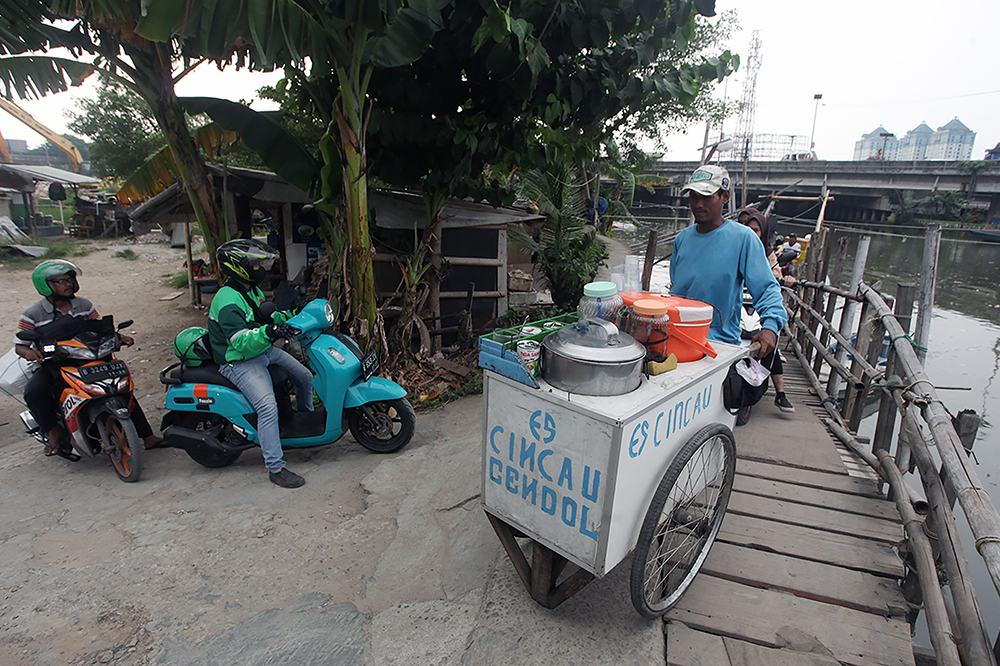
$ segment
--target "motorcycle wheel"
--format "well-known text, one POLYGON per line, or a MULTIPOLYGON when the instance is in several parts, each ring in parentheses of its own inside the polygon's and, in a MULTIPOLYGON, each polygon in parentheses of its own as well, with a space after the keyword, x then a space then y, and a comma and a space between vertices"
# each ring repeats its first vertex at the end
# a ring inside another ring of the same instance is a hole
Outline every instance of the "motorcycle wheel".
POLYGON ((393 400, 369 403, 346 411, 350 430, 356 441, 370 451, 378 453, 391 453, 402 449, 412 438, 415 428, 415 413, 409 402, 404 398, 393 400))
POLYGON ((142 461, 143 445, 130 418, 120 419, 112 414, 103 414, 99 418, 103 419, 103 430, 102 435, 103 445, 110 457, 117 475, 122 481, 131 483, 139 480, 142 470, 142 461))
MULTIPOLYGON (((194 430, 208 430, 226 423, 221 416, 213 414, 201 414, 189 412, 176 412, 173 421, 177 426, 194 430)), ((190 458, 199 464, 207 468, 223 468, 232 464, 240 457, 241 452, 217 454, 207 454, 198 452, 186 451, 190 458)))

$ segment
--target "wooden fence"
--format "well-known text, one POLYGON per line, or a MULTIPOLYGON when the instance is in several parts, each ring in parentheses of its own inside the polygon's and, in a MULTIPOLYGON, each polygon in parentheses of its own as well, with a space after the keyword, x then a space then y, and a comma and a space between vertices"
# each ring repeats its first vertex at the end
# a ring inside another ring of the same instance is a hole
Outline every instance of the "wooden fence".
POLYGON ((975 538, 976 550, 984 561, 995 588, 991 593, 1000 593, 1000 516, 972 467, 967 449, 955 428, 968 414, 951 417, 925 373, 909 332, 916 285, 900 284, 894 299, 882 295, 876 286, 862 283, 863 264, 855 266, 854 287, 845 289, 829 285, 828 269, 833 247, 824 243, 826 232, 817 228, 805 267, 806 276, 792 289, 787 288, 789 319, 786 331, 794 352, 825 407, 828 428, 877 472, 897 504, 907 539, 901 552, 911 573, 902 584, 910 602, 924 610, 937 665, 995 665, 1000 644, 990 642, 990 630, 983 624, 969 569, 957 532, 953 510, 956 498, 975 538), (875 434, 869 439, 856 435, 867 404, 880 397, 875 434))

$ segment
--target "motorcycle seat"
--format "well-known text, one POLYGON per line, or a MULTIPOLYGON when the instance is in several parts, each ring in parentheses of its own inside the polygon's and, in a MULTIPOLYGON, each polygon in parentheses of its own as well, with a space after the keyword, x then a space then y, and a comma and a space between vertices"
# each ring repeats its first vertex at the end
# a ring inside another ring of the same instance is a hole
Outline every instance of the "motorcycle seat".
POLYGON ((219 385, 239 391, 238 387, 219 372, 219 365, 212 363, 204 363, 203 365, 194 367, 180 365, 169 372, 170 377, 185 383, 210 384, 219 385))
MULTIPOLYGON (((239 391, 238 387, 219 372, 219 366, 214 363, 205 362, 200 366, 189 366, 179 365, 169 372, 169 376, 184 383, 210 384, 219 385, 239 391)), ((285 372, 279 367, 272 365, 267 368, 271 376, 273 385, 281 385, 286 378, 285 372)))

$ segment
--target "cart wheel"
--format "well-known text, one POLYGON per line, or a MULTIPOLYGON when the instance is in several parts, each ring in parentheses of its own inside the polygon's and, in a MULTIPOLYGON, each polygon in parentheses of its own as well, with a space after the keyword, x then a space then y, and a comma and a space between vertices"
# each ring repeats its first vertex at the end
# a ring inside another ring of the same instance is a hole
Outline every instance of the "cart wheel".
POLYGON ((720 528, 734 483, 736 454, 733 433, 726 425, 714 424, 702 429, 689 440, 671 462, 654 495, 642 525, 633 558, 630 586, 633 605, 640 614, 650 619, 661 616, 677 603, 700 569, 720 528))

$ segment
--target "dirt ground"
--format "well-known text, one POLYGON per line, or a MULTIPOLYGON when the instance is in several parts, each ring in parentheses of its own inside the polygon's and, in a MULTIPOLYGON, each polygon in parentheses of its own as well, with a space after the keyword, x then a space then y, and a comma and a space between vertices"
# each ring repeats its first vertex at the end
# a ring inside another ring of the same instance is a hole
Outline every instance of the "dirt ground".
MULTIPOLYGON (((382 457, 364 452, 348 435, 333 445, 285 454, 289 467, 307 477, 305 488, 283 490, 268 483, 259 448, 245 453, 232 467, 211 471, 192 462, 183 451, 168 449, 145 452, 143 479, 131 485, 119 481, 106 457, 74 463, 42 456, 42 446, 25 435, 17 414, 24 407, 0 393, 0 599, 0 664, 41 664, 252 663, 251 659, 213 658, 189 648, 268 612, 319 592, 336 601, 350 600, 364 619, 393 604, 376 577, 380 554, 394 542, 396 517, 373 506, 371 472, 381 463, 412 454, 424 443, 440 438, 431 418, 418 417, 418 435, 403 454, 382 457)), ((156 431, 163 412, 158 372, 173 361, 172 339, 184 327, 205 324, 207 311, 189 307, 187 293, 167 285, 164 277, 182 271, 183 250, 172 249, 160 238, 141 243, 94 242, 88 255, 68 257, 82 269, 80 294, 92 300, 100 313, 135 321, 128 331, 137 343, 120 354, 133 372, 140 401, 156 431), (134 261, 114 256, 127 246, 139 255, 134 261)), ((19 312, 37 299, 28 271, 0 266, 0 336, 12 343, 19 312)), ((482 521, 476 503, 460 504, 478 492, 474 478, 440 502, 482 521)), ((483 565, 493 562, 496 544, 483 539, 488 546, 483 565)), ((482 583, 482 577, 454 593, 461 596, 482 583)), ((411 598, 419 600, 428 594, 416 591, 411 598)), ((292 660, 265 663, 315 663, 292 660)))

